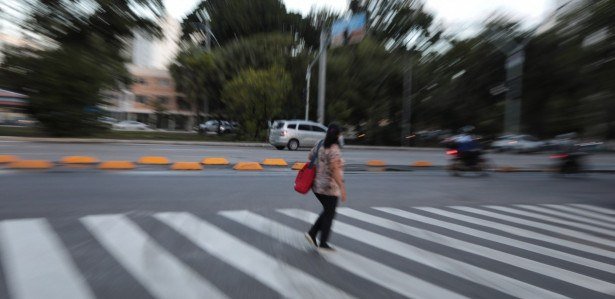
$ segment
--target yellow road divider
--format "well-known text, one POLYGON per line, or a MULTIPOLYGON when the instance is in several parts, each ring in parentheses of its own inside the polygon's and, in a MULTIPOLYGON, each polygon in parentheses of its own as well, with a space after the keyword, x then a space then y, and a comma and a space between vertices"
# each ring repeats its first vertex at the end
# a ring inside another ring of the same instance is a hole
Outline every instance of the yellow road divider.
POLYGON ((203 166, 198 162, 177 162, 172 165, 171 169, 173 170, 190 171, 194 171, 203 170, 203 166))
POLYGON ((139 164, 150 165, 169 165, 170 161, 165 157, 153 156, 143 156, 145 157, 141 157, 138 161, 139 164))
POLYGON ((263 170, 263 167, 257 162, 240 162, 236 164, 235 164, 234 168, 235 170, 244 171, 258 171, 263 170))
POLYGON ((413 163, 412 166, 417 167, 432 167, 433 165, 433 163, 426 161, 417 161, 413 163))
POLYGON ((201 163, 205 165, 229 165, 230 163, 227 159, 218 157, 212 157, 208 158, 204 158, 201 163))
POLYGON ((61 162, 63 164, 95 164, 100 162, 99 160, 93 157, 87 156, 69 156, 61 158, 61 162))
POLYGON ((292 167, 293 170, 299 170, 303 169, 304 165, 305 167, 306 162, 296 162, 298 163, 294 163, 294 165, 292 167))
POLYGON ((21 161, 17 161, 10 163, 9 162, 8 168, 15 169, 49 169, 54 167, 53 163, 49 161, 43 160, 19 160, 21 161))
POLYGON ((367 162, 366 165, 370 167, 382 167, 386 166, 386 165, 385 161, 381 160, 371 160, 367 162))
POLYGON ((131 170, 136 168, 134 167, 136 167, 134 163, 129 161, 107 161, 101 163, 98 168, 104 170, 131 170))
POLYGON ((0 164, 10 163, 15 162, 19 160, 19 157, 12 155, 0 155, 0 164))
POLYGON ((263 161, 262 164, 268 166, 288 166, 288 164, 284 159, 276 158, 268 158, 263 161))

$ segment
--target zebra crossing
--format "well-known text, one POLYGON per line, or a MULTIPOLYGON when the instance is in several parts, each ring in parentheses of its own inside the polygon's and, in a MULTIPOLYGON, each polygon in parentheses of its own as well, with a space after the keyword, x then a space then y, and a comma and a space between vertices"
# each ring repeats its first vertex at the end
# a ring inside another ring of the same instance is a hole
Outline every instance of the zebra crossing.
POLYGON ((80 233, 73 233, 49 218, 0 220, 0 298, 233 298, 248 297, 329 298, 582 298, 615 298, 615 210, 586 204, 480 206, 339 208, 333 228, 333 244, 336 252, 318 252, 305 241, 303 234, 318 215, 303 209, 231 210, 203 215, 180 211, 127 214, 88 215, 68 220, 69 227, 77 227, 80 233))

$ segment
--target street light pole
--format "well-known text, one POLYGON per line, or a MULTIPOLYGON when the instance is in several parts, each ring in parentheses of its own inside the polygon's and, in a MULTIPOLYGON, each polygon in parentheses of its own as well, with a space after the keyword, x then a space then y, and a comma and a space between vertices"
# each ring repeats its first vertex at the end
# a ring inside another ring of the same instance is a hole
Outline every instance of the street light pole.
POLYGON ((310 63, 306 71, 306 95, 305 116, 305 120, 308 121, 309 119, 309 109, 310 93, 311 79, 311 75, 312 69, 316 62, 319 60, 321 53, 319 52, 315 59, 310 63))
POLYGON ((319 79, 318 92, 318 122, 324 125, 325 121, 325 102, 326 80, 327 51, 328 39, 328 35, 324 27, 321 32, 320 41, 319 79))

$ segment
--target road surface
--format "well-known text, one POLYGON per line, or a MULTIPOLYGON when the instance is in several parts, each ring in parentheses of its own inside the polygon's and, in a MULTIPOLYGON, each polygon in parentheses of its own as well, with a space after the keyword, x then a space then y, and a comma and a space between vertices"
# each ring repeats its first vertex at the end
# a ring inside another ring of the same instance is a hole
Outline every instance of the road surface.
MULTIPOLYGON (((303 161, 307 160, 307 149, 293 152, 287 150, 279 151, 273 148, 259 148, 224 146, 168 145, 146 144, 107 144, 103 143, 87 144, 45 143, 9 141, 0 141, 0 154, 18 155, 24 159, 45 159, 58 162, 64 156, 78 155, 93 156, 101 160, 123 160, 136 161, 142 156, 166 156, 172 161, 199 161, 205 157, 226 157, 232 163, 243 161, 261 161, 266 158, 283 158, 289 162, 303 161)), ((440 166, 446 165, 447 159, 444 149, 390 150, 348 149, 343 151, 347 164, 364 164, 370 160, 383 160, 389 165, 409 165, 418 161, 427 161, 440 166)), ((529 168, 549 168, 552 164, 547 153, 537 154, 490 154, 486 156, 496 166, 509 166, 529 168)), ((586 164, 589 169, 600 169, 615 170, 615 154, 601 154, 590 155, 587 159, 586 164)))
POLYGON ((309 246, 302 235, 320 209, 314 197, 296 194, 292 189, 294 172, 287 170, 253 173, 241 173, 225 170, 184 173, 160 171, 101 172, 87 169, 49 172, 22 172, 0 171, 0 298, 346 298, 612 298, 615 294, 615 205, 613 198, 615 176, 607 174, 559 177, 544 173, 494 174, 488 177, 451 177, 442 171, 385 173, 362 172, 346 173, 350 201, 340 205, 331 241, 338 251, 331 253, 319 252, 309 246))

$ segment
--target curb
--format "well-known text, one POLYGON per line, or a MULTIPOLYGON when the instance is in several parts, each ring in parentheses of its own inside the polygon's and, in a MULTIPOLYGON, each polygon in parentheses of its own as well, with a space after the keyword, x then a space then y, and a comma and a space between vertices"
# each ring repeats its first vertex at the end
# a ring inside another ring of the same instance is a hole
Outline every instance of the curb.
POLYGON ((211 158, 205 158, 200 162, 204 165, 216 165, 220 166, 221 165, 230 165, 230 162, 225 158, 217 157, 213 157, 211 158))
POLYGON ((101 162, 97 159, 93 157, 87 156, 66 156, 68 157, 63 157, 60 162, 60 163, 65 164, 96 164, 101 162))
POLYGON ((198 162, 177 162, 172 165, 171 170, 180 171, 198 171, 203 170, 203 166, 198 162))
POLYGON ((143 165, 167 165, 171 164, 169 160, 165 157, 157 156, 144 156, 139 159, 137 163, 143 165))
POLYGON ((54 167, 54 165, 52 162, 44 160, 19 160, 21 161, 16 161, 9 164, 8 163, 8 168, 11 169, 50 169, 54 167))
POLYGON ((238 162, 233 168, 234 170, 243 171, 260 171, 264 170, 260 163, 256 162, 238 162))
MULTIPOLYGON (((273 148, 273 146, 267 143, 253 142, 227 142, 205 141, 170 141, 154 140, 132 139, 117 139, 87 138, 53 138, 0 136, 0 141, 38 142, 45 143, 61 143, 84 144, 102 144, 106 143, 113 144, 148 144, 171 145, 188 145, 211 146, 229 146, 242 147, 265 148, 273 148)), ((346 145, 343 149, 354 150, 382 150, 405 151, 441 151, 441 148, 421 147, 404 147, 382 146, 350 145, 346 145)))
POLYGON ((288 164, 284 159, 276 158, 267 158, 269 159, 264 159, 262 163, 260 164, 267 166, 279 166, 283 167, 288 166, 288 164))
POLYGON ((102 162, 98 167, 98 169, 105 170, 132 170, 136 168, 136 166, 133 162, 127 161, 105 161, 107 162, 102 162))

